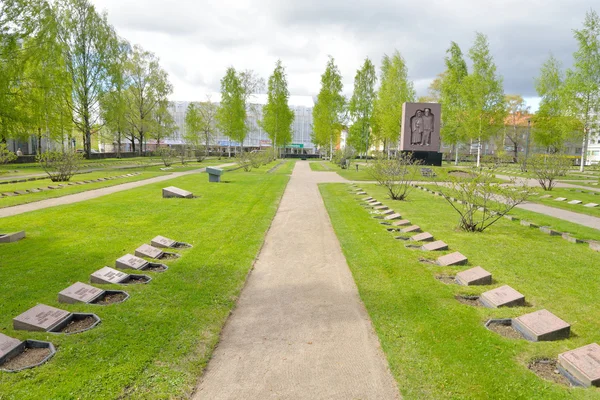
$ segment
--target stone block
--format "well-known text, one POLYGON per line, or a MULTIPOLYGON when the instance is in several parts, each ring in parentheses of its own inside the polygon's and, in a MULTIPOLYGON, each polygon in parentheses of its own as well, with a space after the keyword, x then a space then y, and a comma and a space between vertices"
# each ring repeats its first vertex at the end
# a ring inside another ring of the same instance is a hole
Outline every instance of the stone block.
POLYGON ((589 248, 595 251, 600 252, 600 242, 594 241, 589 241, 588 244, 589 244, 589 248))
POLYGON ((543 226, 539 228, 541 232, 545 233, 552 236, 559 236, 563 234, 546 226, 543 226))
POLYGON ((587 203, 589 204, 585 204, 584 207, 593 208, 597 207, 599 205, 595 203, 587 203))
POLYGON ((129 254, 127 254, 117 259, 115 264, 116 268, 125 269, 129 269, 142 270, 149 265, 149 262, 139 257, 129 254))
POLYGON ((151 240, 151 245, 158 248, 174 248, 178 242, 174 240, 165 237, 158 235, 160 236, 157 236, 151 240))
POLYGON ((367 193, 363 191, 358 191, 360 192, 356 192, 356 195, 366 195, 367 193))
POLYGON ((388 206, 382 205, 380 206, 378 206, 374 207, 374 209, 379 211, 388 210, 389 208, 388 206))
POLYGON ((429 243, 428 243, 422 246, 421 249, 425 251, 437 251, 446 250, 448 249, 448 245, 444 242, 440 240, 439 240, 429 243))
POLYGON ((535 228, 539 228, 539 226, 537 224, 523 220, 522 221, 521 219, 520 224, 527 227, 535 228))
POLYGON ((189 198, 187 199, 193 198, 193 193, 184 190, 173 186, 165 188, 162 189, 162 197, 165 198, 189 198))
POLYGON ((50 331, 72 315, 70 312, 42 304, 39 304, 34 307, 21 314, 13 319, 13 327, 15 330, 38 331, 50 331))
POLYGON ((433 241, 434 239, 433 234, 432 236, 429 232, 425 232, 413 236, 409 239, 412 241, 433 241))
POLYGON ((371 197, 367 197, 360 200, 367 202, 373 200, 373 198, 371 197))
POLYGON ((90 285, 84 284, 86 283, 77 282, 76 283, 61 291, 58 295, 58 301, 62 303, 73 304, 80 302, 87 303, 91 303, 103 294, 104 290, 96 288, 90 285))
POLYGON ((510 220, 510 221, 514 221, 519 220, 515 217, 510 215, 504 215, 504 218, 510 220))
POLYGON ((145 244, 142 245, 135 250, 135 255, 139 257, 146 257, 154 259, 160 259, 163 255, 163 251, 155 247, 145 244))
POLYGON ((21 341, 17 339, 7 336, 1 333, 0 334, 0 358, 1 358, 8 354, 18 347, 21 343, 21 341))
POLYGON ((490 308, 525 306, 525 297, 519 292, 507 285, 505 285, 495 289, 485 292, 480 296, 480 300, 484 306, 490 308))
POLYGON ((463 255, 459 252, 455 252, 439 257, 436 262, 436 263, 441 266, 463 265, 467 263, 468 261, 467 257, 463 255))
POLYGON ((559 368, 562 372, 566 372, 567 377, 574 378, 576 382, 586 387, 593 386, 600 386, 600 345, 593 343, 570 351, 559 354, 558 359, 559 368))
POLYGON ((554 200, 560 202, 567 200, 568 199, 563 197, 559 197, 554 200))
POLYGON ((12 243, 22 239, 25 237, 25 231, 18 231, 20 232, 16 232, 3 234, 0 233, 0 243, 12 243))
POLYGON ((393 213, 384 217, 384 221, 385 220, 389 221, 399 219, 401 218, 401 215, 397 213, 393 213))
POLYGON ((583 240, 576 238, 567 233, 563 233, 562 236, 563 239, 571 243, 579 244, 577 243, 583 243, 583 240))
POLYGON ((550 341, 564 339, 568 338, 570 334, 570 325, 547 310, 543 309, 538 311, 521 316, 513 319, 512 323, 513 327, 523 335, 527 340, 536 342, 539 341, 550 341))
POLYGON ((583 201, 575 200, 571 200, 573 201, 569 201, 568 204, 577 205, 577 204, 581 204, 582 202, 583 201))
POLYGON ((382 203, 377 201, 372 201, 374 202, 369 202, 368 204, 373 207, 382 205, 382 203))
POLYGON ((400 220, 392 222, 392 226, 404 226, 411 225, 411 222, 409 220, 403 219, 404 220, 400 220))
POLYGON ((547 199, 553 197, 550 195, 544 195, 539 197, 541 198, 539 199, 547 199))
MULTIPOLYGON (((209 182, 220 182, 221 180, 221 175, 225 172, 221 169, 212 167, 208 167, 207 166, 206 171, 209 177, 209 182)), ((361 191, 363 189, 357 189, 357 191, 361 191)))
POLYGON ((129 280, 129 275, 109 267, 104 267, 90 275, 90 282, 98 284, 121 284, 129 280))
POLYGON ((414 233, 421 232, 421 228, 417 225, 413 225, 406 228, 401 229, 400 232, 405 233, 414 233))
POLYGON ((479 266, 457 273, 455 279, 458 284, 466 286, 485 285, 490 285, 492 282, 492 274, 485 270, 479 266))
POLYGON ((380 214, 385 216, 390 215, 396 213, 392 210, 390 209, 386 209, 388 210, 385 210, 381 212, 380 213, 380 214))

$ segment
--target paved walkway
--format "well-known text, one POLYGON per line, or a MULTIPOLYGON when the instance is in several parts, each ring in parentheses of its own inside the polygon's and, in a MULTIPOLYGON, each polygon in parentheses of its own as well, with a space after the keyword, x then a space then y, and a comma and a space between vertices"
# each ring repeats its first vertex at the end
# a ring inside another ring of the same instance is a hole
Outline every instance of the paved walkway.
MULTIPOLYGON (((0 218, 12 216, 41 209, 80 202, 131 189, 184 176, 186 175, 204 172, 205 168, 193 170, 183 172, 179 172, 153 178, 102 188, 64 196, 10 207, 0 208, 0 218)), ((222 168, 233 165, 232 163, 216 166, 222 168)))
POLYGON ((311 172, 308 163, 298 161, 296 165, 262 249, 234 311, 227 322, 217 347, 193 399, 221 400, 270 399, 398 399, 399 395, 367 313, 362 303, 317 187, 318 182, 348 182, 336 174, 327 172, 311 172))

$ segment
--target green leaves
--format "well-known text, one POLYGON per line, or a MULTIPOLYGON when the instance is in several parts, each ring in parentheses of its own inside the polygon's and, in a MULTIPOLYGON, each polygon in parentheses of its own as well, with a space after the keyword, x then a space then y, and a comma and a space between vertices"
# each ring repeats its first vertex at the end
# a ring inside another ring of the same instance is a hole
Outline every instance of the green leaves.
POLYGON ((268 84, 268 98, 267 103, 263 108, 263 115, 261 123, 261 127, 266 131, 273 144, 273 148, 284 145, 292 141, 292 131, 291 127, 295 117, 293 110, 288 105, 289 93, 285 69, 279 59, 273 74, 269 77, 268 84))
POLYGON ((377 79, 375 67, 369 58, 366 58, 362 67, 356 73, 354 84, 354 91, 349 103, 349 112, 352 123, 349 130, 349 134, 348 143, 357 150, 367 155, 370 143, 370 137, 371 123, 376 95, 375 86, 377 79))
POLYGON ((325 71, 321 77, 321 88, 317 98, 317 103, 313 109, 313 142, 319 146, 324 147, 329 147, 330 153, 332 153, 333 148, 339 139, 342 127, 345 103, 345 99, 342 94, 343 87, 342 78, 338 68, 335 64, 334 58, 330 56, 325 71))
POLYGON ((240 78, 233 67, 229 67, 225 75, 221 80, 221 99, 220 106, 216 114, 217 126, 221 132, 232 140, 240 143, 241 145, 246 135, 247 130, 246 123, 246 112, 244 96, 245 92, 240 78))

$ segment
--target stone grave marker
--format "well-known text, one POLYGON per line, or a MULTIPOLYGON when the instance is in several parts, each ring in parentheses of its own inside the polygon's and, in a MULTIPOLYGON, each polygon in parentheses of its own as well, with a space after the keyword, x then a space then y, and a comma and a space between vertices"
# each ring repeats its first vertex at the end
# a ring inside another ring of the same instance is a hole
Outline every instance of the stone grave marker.
POLYGON ((594 241, 589 241, 588 244, 590 249, 598 252, 599 250, 600 252, 600 242, 594 241))
POLYGON ((379 210, 383 211, 384 210, 388 210, 389 208, 388 206, 382 205, 380 206, 378 206, 374 207, 374 209, 379 211, 379 210))
POLYGON ((480 301, 488 308, 510 307, 525 306, 525 297, 514 289, 507 285, 505 285, 483 293, 480 297, 480 301))
POLYGON ((550 198, 553 196, 549 195, 544 195, 539 198, 541 199, 545 199, 550 198))
POLYGON ((554 200, 557 201, 561 202, 567 200, 567 199, 563 197, 559 197, 554 200))
POLYGON ((400 220, 392 222, 392 226, 404 226, 411 225, 411 222, 409 220, 403 219, 404 220, 400 220))
POLYGON ((479 266, 457 273, 455 279, 458 284, 466 286, 483 285, 488 285, 492 283, 492 274, 485 270, 479 266))
POLYGON ((406 228, 401 229, 400 232, 405 233, 414 233, 421 232, 421 228, 417 225, 413 225, 406 228))
POLYGON ((585 204, 584 207, 593 208, 597 207, 599 205, 595 203, 587 203, 589 204, 585 204))
POLYGON ((155 247, 145 244, 143 244, 135 250, 135 255, 139 257, 146 257, 154 259, 158 259, 162 257, 165 253, 163 251, 155 247))
POLYGON ((6 233, 7 234, 0 233, 0 243, 12 243, 22 239, 25 237, 25 231, 18 231, 20 232, 6 233))
POLYGON ((148 266, 149 262, 139 257, 129 254, 127 254, 117 259, 115 264, 116 268, 125 269, 130 269, 141 270, 148 266))
POLYGON ((373 206, 378 206, 382 205, 382 203, 377 201, 372 202, 368 203, 370 206, 375 207, 373 206))
POLYGON ((581 204, 582 202, 583 201, 575 200, 571 200, 573 201, 569 201, 568 204, 577 205, 577 204, 581 204))
POLYGON ((193 246, 189 244, 188 243, 176 241, 162 236, 157 236, 151 240, 151 245, 158 248, 190 248, 193 246))
POLYGON ((593 386, 600 386, 600 345, 594 343, 569 351, 559 354, 558 357, 559 369, 567 373, 566 375, 576 379, 576 381, 586 387, 593 386))
POLYGON ((433 241, 434 239, 433 234, 432 236, 429 232, 425 232, 413 236, 409 239, 412 241, 433 241))
POLYGON ((516 217, 509 215, 504 215, 504 218, 509 220, 512 221, 516 221, 517 219, 516 217))
POLYGON ((455 252, 439 257, 436 262, 436 263, 441 266, 463 265, 467 263, 468 261, 467 257, 463 255, 459 252, 455 252))
POLYGON ((394 213, 388 214, 388 215, 384 217, 384 220, 390 221, 393 220, 400 219, 401 217, 402 216, 398 213, 392 212, 394 213))
POLYGON ((563 239, 571 243, 579 244, 577 243, 583 243, 583 240, 577 238, 572 236, 568 233, 563 233, 562 236, 563 239))
POLYGON ((18 347, 21 343, 21 341, 17 339, 7 336, 1 333, 0 334, 0 358, 4 357, 6 355, 18 347))
POLYGON ((531 222, 526 221, 521 219, 520 224, 524 226, 533 228, 537 228, 539 227, 538 225, 531 222))
POLYGON ((62 303, 73 304, 79 302, 87 303, 91 303, 103 294, 104 290, 96 288, 92 286, 80 282, 76 282, 76 283, 65 289, 59 293, 58 297, 58 301, 62 303))
POLYGON ((444 242, 440 240, 439 240, 429 243, 428 243, 422 246, 421 249, 425 251, 437 251, 446 250, 448 249, 448 245, 444 242))
POLYGON ((173 186, 169 186, 171 187, 163 188, 162 191, 162 197, 165 198, 189 198, 187 199, 193 198, 193 193, 184 190, 173 186))
POLYGON ((540 232, 541 230, 542 232, 552 236, 558 236, 562 235, 562 233, 552 229, 551 228, 546 226, 543 226, 539 228, 540 232))
POLYGON ((223 169, 212 167, 206 167, 206 171, 209 176, 209 182, 221 182, 221 177, 224 172, 223 169))
POLYGON ((124 282, 129 279, 129 275, 109 267, 104 267, 90 275, 90 282, 100 284, 119 284, 124 282))
POLYGON ((373 198, 371 197, 367 197, 360 200, 367 202, 373 200, 373 198))
POLYGON ((524 336, 527 340, 536 342, 539 341, 550 341, 568 338, 570 334, 570 325, 547 310, 544 309, 512 319, 512 326, 524 336))
POLYGON ((42 304, 39 304, 34 307, 21 314, 13 319, 13 327, 15 330, 38 331, 47 331, 51 330, 72 315, 70 312, 42 304))
POLYGON ((367 193, 363 191, 360 191, 355 194, 357 195, 366 195, 367 193))

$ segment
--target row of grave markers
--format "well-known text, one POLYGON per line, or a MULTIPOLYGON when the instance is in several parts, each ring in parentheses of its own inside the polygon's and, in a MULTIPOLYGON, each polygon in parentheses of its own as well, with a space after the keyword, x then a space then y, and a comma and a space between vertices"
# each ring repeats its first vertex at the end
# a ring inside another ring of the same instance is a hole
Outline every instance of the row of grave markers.
MULTIPOLYGON (((101 321, 97 315, 92 313, 72 313, 68 311, 42 304, 38 305, 13 318, 13 329, 18 330, 35 331, 72 334, 84 332, 97 326, 101 321), (79 330, 65 332, 65 328, 75 322, 91 318, 86 327, 79 330)), ((0 370, 15 372, 43 364, 55 354, 55 349, 52 343, 33 340, 22 341, 0 333, 0 370), (3 369, 2 365, 7 363, 17 357, 25 351, 32 348, 42 348, 47 349, 47 356, 35 364, 21 367, 17 369, 3 369)), ((163 251, 168 248, 189 248, 190 244, 169 239, 162 236, 158 236, 151 240, 151 245, 143 244, 135 250, 135 255, 127 254, 116 260, 115 267, 121 269, 139 271, 165 272, 168 268, 165 264, 148 261, 142 257, 157 260, 180 257, 179 254, 163 251)), ((113 303, 121 303, 129 298, 129 294, 125 291, 113 290, 104 290, 81 282, 77 282, 58 293, 58 302, 69 304, 81 303, 92 304, 99 304, 108 296, 116 295, 121 298, 113 303)), ((90 282, 96 284, 118 284, 125 285, 137 283, 148 283, 153 279, 147 275, 129 274, 107 266, 90 274, 90 282)))
MULTIPOLYGON (((506 320, 490 320, 485 323, 486 328, 493 323, 501 323, 505 325, 510 325, 527 340, 533 342, 565 339, 570 336, 570 325, 546 309, 544 309, 506 320)), ((579 386, 600 386, 600 345, 593 343, 558 355, 558 366, 561 373, 573 384, 579 386)), ((396 228, 387 228, 389 232, 413 233, 411 237, 399 236, 395 238, 414 242, 429 242, 422 245, 409 245, 405 247, 416 248, 426 251, 435 251, 448 250, 448 245, 441 240, 437 240, 428 232, 423 232, 418 225, 413 225, 407 220, 372 197, 359 199, 366 202, 365 206, 373 208, 373 213, 379 214, 374 218, 386 220, 380 223, 396 228)), ((508 285, 504 285, 482 293, 478 298, 481 304, 488 308, 511 307, 525 306, 525 296, 508 285)), ((455 282, 460 285, 468 286, 477 285, 492 285, 492 274, 479 266, 467 270, 458 272, 455 277, 455 282)), ((437 258, 436 262, 422 258, 421 261, 443 266, 465 265, 468 261, 467 257, 458 252, 454 252, 437 258)), ((363 189, 356 187, 352 192, 357 195, 361 196, 368 195, 363 189)))
POLYGON ((65 188, 70 186, 74 186, 100 182, 140 175, 140 173, 132 173, 123 175, 89 180, 70 182, 67 184, 50 185, 50 186, 24 190, 20 190, 5 192, 0 193, 0 198, 5 197, 11 197, 28 194, 65 188))
MULTIPOLYGON (((533 228, 538 228, 542 232, 549 235, 554 236, 561 236, 565 240, 571 243, 579 244, 580 243, 587 243, 590 249, 594 251, 600 251, 600 242, 590 239, 580 239, 573 236, 567 232, 560 232, 553 229, 547 226, 540 226, 534 223, 525 220, 521 220, 520 223, 521 225, 533 228)), ((443 196, 442 193, 433 191, 425 187, 418 185, 413 185, 419 189, 425 191, 438 196, 443 196)), ((504 215, 504 218, 513 221, 518 221, 519 219, 511 215, 504 215)), ((462 203, 462 201, 452 197, 447 198, 451 201, 462 203)), ((480 208, 480 212, 484 210, 480 208)))
MULTIPOLYGON (((591 203, 583 204, 583 202, 579 200, 572 200, 567 202, 568 204, 575 205, 582 205, 582 203, 584 207, 590 208, 594 208, 599 206, 599 204, 595 203, 591 203)), ((561 202, 567 201, 568 199, 564 197, 558 197, 553 199, 554 201, 561 202)), ((540 199, 550 199, 554 196, 547 194, 545 195, 540 196, 540 199)), ((598 193, 594 192, 590 192, 596 195, 598 193)))

